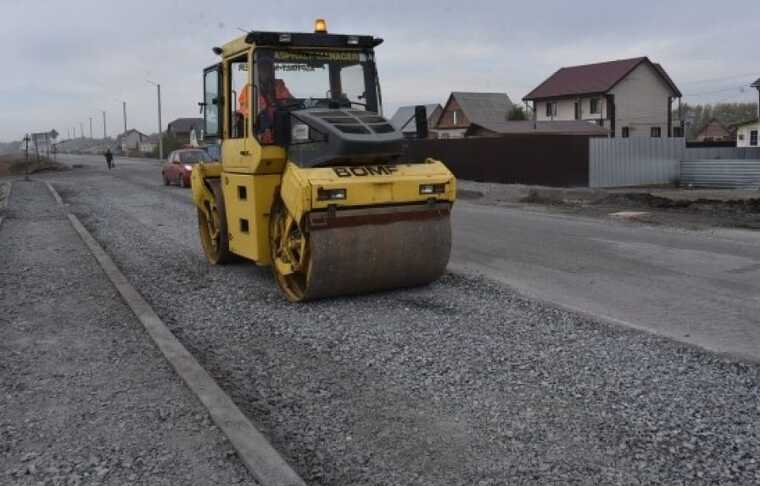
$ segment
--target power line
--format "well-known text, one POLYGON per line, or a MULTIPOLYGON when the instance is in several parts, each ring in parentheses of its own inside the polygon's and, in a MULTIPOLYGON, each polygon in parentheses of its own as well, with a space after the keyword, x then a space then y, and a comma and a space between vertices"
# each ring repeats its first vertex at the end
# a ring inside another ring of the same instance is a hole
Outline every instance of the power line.
POLYGON ((679 83, 682 85, 694 84, 698 84, 712 82, 729 80, 742 78, 747 77, 753 77, 759 74, 755 72, 753 73, 739 74, 735 75, 717 78, 709 78, 705 79, 688 81, 679 83))
POLYGON ((703 92, 695 93, 684 94, 683 97, 694 97, 714 94, 718 94, 727 92, 732 91, 738 91, 744 94, 746 86, 743 85, 739 86, 735 86, 718 90, 708 91, 703 92))

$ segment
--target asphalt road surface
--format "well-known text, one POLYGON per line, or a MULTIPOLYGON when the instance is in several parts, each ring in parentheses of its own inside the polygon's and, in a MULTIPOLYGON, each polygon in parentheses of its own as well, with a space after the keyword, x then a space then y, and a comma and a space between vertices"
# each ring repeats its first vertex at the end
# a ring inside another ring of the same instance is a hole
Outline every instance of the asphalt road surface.
MULTIPOLYGON (((719 352, 732 354, 756 360, 760 359, 760 233, 746 230, 697 231, 549 213, 538 209, 491 207, 459 201, 454 210, 454 246, 450 268, 478 272, 505 283, 527 295, 611 322, 642 329, 719 352)), ((158 185, 157 162, 138 159, 119 159, 119 176, 150 186, 158 185)), ((97 166, 104 163, 100 157, 76 157, 82 162, 97 166)), ((183 196, 191 198, 188 190, 183 196)))
MULTIPOLYGON (((108 173, 100 157, 69 159, 86 167, 36 176, 50 180, 63 199, 180 340, 309 484, 415 485, 586 484, 753 484, 760 481, 760 366, 717 355, 650 333, 609 324, 516 294, 510 287, 467 272, 455 272, 428 286, 299 304, 288 304, 274 285, 270 270, 243 262, 222 266, 210 266, 199 248, 196 213, 187 189, 162 186, 158 162, 117 159, 115 171, 108 173)), ((519 275, 521 283, 540 282, 547 268, 568 293, 579 285, 573 278, 588 264, 611 279, 663 280, 660 260, 640 271, 636 260, 614 269, 624 257, 600 250, 601 243, 586 250, 584 238, 632 241, 641 228, 594 220, 564 219, 538 212, 493 210, 460 203, 455 212, 455 268, 464 265, 479 266, 500 279, 519 275), (572 240, 576 254, 573 261, 562 258, 563 246, 572 240)), ((670 230, 654 229, 655 237, 666 238, 670 230)))

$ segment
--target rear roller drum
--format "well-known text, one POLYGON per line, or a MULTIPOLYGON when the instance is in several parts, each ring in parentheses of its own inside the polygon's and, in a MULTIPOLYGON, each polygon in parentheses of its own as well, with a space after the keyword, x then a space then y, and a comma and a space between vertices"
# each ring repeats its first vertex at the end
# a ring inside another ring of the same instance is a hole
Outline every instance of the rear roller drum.
POLYGON ((281 290, 292 303, 308 299, 307 292, 308 272, 310 265, 307 235, 303 232, 282 203, 278 201, 274 206, 270 220, 270 246, 273 270, 276 282, 281 290))
POLYGON ((231 256, 229 249, 229 244, 225 208, 223 196, 219 180, 209 180, 208 182, 214 196, 214 201, 206 202, 206 209, 211 216, 210 220, 204 211, 198 208, 198 218, 200 239, 205 253, 210 263, 215 264, 223 264, 230 260, 231 256))

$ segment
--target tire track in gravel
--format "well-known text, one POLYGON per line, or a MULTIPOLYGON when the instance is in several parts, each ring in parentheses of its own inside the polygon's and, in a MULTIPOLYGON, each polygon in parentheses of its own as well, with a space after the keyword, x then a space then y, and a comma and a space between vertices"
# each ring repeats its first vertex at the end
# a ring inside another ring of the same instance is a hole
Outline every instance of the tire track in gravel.
POLYGON ((739 484, 760 481, 760 469, 754 458, 760 456, 760 372, 758 366, 739 363, 643 333, 606 326, 520 297, 507 288, 483 279, 450 275, 428 287, 297 305, 285 303, 267 271, 245 263, 216 268, 206 265, 197 240, 192 204, 183 204, 159 190, 148 193, 113 180, 64 191, 66 201, 173 331, 307 481, 313 484, 568 484, 685 482, 739 484))

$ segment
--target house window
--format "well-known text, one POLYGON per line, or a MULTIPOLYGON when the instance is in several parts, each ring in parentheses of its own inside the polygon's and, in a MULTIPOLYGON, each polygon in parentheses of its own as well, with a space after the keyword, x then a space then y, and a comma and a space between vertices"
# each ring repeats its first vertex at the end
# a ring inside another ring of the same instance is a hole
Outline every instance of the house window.
POLYGON ((553 102, 547 102, 546 105, 546 116, 549 117, 555 117, 557 114, 557 103, 553 102))
POLYGON ((753 146, 758 146, 758 130, 752 130, 750 133, 750 145, 753 146))
POLYGON ((590 113, 593 114, 599 114, 601 113, 600 108, 600 100, 597 98, 592 98, 590 101, 590 113))
POLYGON ((457 110, 453 110, 453 125, 457 125, 458 123, 458 114, 457 110))
POLYGON ((651 127, 650 133, 652 138, 660 138, 661 136, 661 128, 659 127, 651 127))
POLYGON ((629 133, 629 127, 622 127, 621 132, 621 136, 624 138, 629 138, 630 134, 629 133))

